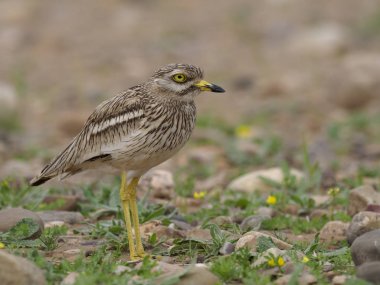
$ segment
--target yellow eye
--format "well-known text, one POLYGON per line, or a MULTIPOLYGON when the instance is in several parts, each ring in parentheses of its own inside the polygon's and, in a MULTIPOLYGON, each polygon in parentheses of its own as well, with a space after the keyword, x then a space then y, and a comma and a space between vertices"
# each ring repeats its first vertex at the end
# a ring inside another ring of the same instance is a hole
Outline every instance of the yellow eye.
POLYGON ((185 74, 179 73, 174 75, 173 74, 172 78, 174 81, 178 83, 182 83, 186 82, 187 78, 185 74))

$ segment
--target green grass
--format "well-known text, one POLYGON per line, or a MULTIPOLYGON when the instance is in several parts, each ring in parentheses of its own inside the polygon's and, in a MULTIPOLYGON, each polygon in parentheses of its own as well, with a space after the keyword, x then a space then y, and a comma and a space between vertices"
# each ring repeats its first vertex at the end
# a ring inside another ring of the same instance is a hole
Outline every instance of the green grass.
MULTIPOLYGON (((272 207, 276 216, 261 222, 258 231, 271 231, 275 236, 292 244, 293 248, 286 252, 294 266, 290 284, 296 284, 297 277, 305 268, 316 277, 318 284, 331 284, 323 270, 327 262, 333 264, 335 273, 349 276, 348 284, 368 284, 355 278, 355 270, 346 241, 330 245, 319 241, 318 233, 329 220, 349 222, 351 218, 346 213, 349 191, 354 187, 361 185, 366 178, 380 178, 380 170, 370 165, 359 165, 357 172, 343 177, 333 186, 340 188, 337 193, 331 194, 325 203, 317 207, 310 194, 327 194, 328 190, 323 183, 323 173, 318 164, 310 159, 307 142, 298 142, 298 147, 291 153, 293 161, 286 160, 284 143, 278 135, 269 133, 261 138, 245 138, 258 148, 258 154, 249 156, 236 146, 240 138, 236 135, 234 127, 213 118, 203 117, 198 122, 199 128, 215 128, 229 139, 223 142, 194 141, 194 146, 210 144, 221 149, 230 180, 253 169, 263 169, 275 166, 282 168, 285 178, 281 181, 263 180, 269 188, 268 193, 240 193, 220 186, 207 193, 200 206, 194 212, 194 206, 176 208, 173 200, 161 205, 149 202, 150 192, 138 202, 141 223, 158 220, 168 227, 176 216, 190 224, 210 231, 212 240, 200 240, 186 237, 173 239, 170 243, 155 233, 144 240, 147 251, 156 256, 170 258, 178 264, 202 262, 207 264, 212 272, 220 279, 220 284, 271 284, 283 273, 281 268, 274 276, 264 275, 271 267, 266 263, 257 268, 253 265, 261 253, 276 245, 269 239, 260 239, 255 253, 243 248, 223 257, 219 252, 227 241, 235 245, 239 236, 245 233, 238 223, 216 225, 213 219, 222 216, 230 217, 236 222, 249 216, 256 215, 259 207, 272 207), (314 236, 314 240, 297 242, 286 240, 286 234, 314 236), (309 215, 317 208, 326 209, 327 216, 310 220, 309 215), (294 166, 306 174, 304 179, 297 181, 290 171, 294 166), (290 205, 297 207, 299 214, 288 214, 285 209, 290 205), (276 204, 268 205, 265 200, 269 194, 276 198, 276 204), (299 256, 300 252, 309 258, 305 263, 299 256)), ((83 196, 78 209, 87 219, 85 223, 76 227, 68 226, 47 228, 37 240, 27 240, 36 230, 36 225, 29 220, 23 221, 8 232, 0 233, 0 240, 10 252, 24 256, 37 264, 44 271, 48 284, 59 284, 70 271, 79 273, 75 284, 138 284, 155 284, 159 271, 153 270, 158 261, 148 257, 138 266, 126 262, 128 253, 128 240, 124 225, 119 196, 119 179, 115 180, 110 186, 85 185, 82 190, 83 196), (73 235, 83 241, 98 241, 98 247, 90 254, 83 253, 73 259, 56 258, 54 254, 62 248, 65 235, 73 235), (118 265, 126 266, 127 270, 121 274, 114 273, 118 265)), ((359 132, 365 135, 370 143, 379 143, 378 126, 380 116, 358 113, 344 120, 331 123, 325 134, 337 154, 334 171, 341 170, 341 159, 352 155, 352 138, 359 132)), ((51 204, 42 204, 44 198, 48 193, 65 194, 59 189, 31 188, 21 181, 5 180, 0 183, 0 209, 8 207, 22 207, 33 210, 54 209, 62 205, 58 202, 51 204)), ((196 182, 212 177, 221 171, 218 165, 206 165, 190 160, 187 165, 175 170, 175 194, 185 200, 194 196, 196 182)), ((259 125, 264 118, 251 118, 248 122, 259 125)), ((39 151, 34 149, 32 154, 21 154, 22 158, 27 160, 39 151)), ((163 284, 173 284, 180 276, 166 280, 163 284)))

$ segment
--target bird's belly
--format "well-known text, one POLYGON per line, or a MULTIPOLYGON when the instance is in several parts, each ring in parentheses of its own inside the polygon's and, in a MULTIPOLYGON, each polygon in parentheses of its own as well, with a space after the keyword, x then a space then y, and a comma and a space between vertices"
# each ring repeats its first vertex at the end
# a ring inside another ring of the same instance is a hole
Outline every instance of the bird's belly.
POLYGON ((186 136, 171 147, 167 147, 167 141, 164 139, 157 140, 155 145, 150 146, 142 147, 137 151, 130 149, 121 150, 113 154, 113 159, 109 162, 112 166, 116 168, 121 169, 128 171, 135 171, 139 173, 143 173, 155 166, 169 159, 181 149, 188 140, 190 136, 186 136))

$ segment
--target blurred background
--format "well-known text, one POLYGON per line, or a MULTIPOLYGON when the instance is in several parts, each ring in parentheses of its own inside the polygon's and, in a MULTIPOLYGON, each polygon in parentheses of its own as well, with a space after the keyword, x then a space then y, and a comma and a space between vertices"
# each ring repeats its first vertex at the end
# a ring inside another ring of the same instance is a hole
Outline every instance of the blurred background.
POLYGON ((81 128, 85 120, 99 103, 136 84, 146 80, 156 69, 168 63, 177 62, 189 63, 201 66, 208 81, 216 83, 228 91, 223 94, 203 94, 197 99, 199 119, 197 129, 190 144, 178 155, 164 166, 185 165, 189 159, 215 166, 214 173, 219 169, 230 170, 229 175, 234 176, 251 169, 274 166, 284 161, 297 168, 303 145, 307 147, 310 157, 321 165, 325 175, 332 179, 357 173, 358 169, 374 169, 380 155, 380 52, 380 3, 375 0, 342 0, 330 1, 276 0, 258 1, 246 0, 224 1, 120 1, 81 0, 71 1, 47 0, 0 0, 0 177, 31 177, 38 173, 43 164, 57 154, 81 128))

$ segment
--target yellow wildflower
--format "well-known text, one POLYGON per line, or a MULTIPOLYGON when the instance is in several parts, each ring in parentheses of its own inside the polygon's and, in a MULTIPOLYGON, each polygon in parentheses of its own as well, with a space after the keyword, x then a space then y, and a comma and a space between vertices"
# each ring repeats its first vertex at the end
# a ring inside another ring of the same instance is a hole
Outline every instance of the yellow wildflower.
POLYGON ((245 139, 251 137, 252 135, 252 133, 251 126, 247 125, 239 125, 235 130, 235 135, 239 138, 245 139))
POLYGON ((284 261, 283 257, 279 256, 278 258, 273 258, 275 257, 270 258, 267 263, 269 266, 274 267, 276 266, 281 267, 285 265, 285 259, 284 261))
POLYGON ((1 249, 5 248, 5 244, 1 242, 0 243, 0 249, 1 249))
POLYGON ((194 192, 193 197, 196 199, 203 199, 205 197, 206 193, 205 191, 202 191, 198 192, 194 192))
POLYGON ((270 205, 275 205, 277 202, 277 198, 275 196, 271 195, 269 195, 266 200, 266 203, 270 205))
POLYGON ((274 258, 270 258, 272 259, 269 259, 267 263, 268 263, 268 265, 272 267, 276 266, 276 262, 275 262, 274 258))
POLYGON ((329 196, 336 197, 340 192, 340 188, 338 187, 331 187, 333 188, 329 188, 327 192, 329 196))
POLYGON ((277 265, 280 267, 284 266, 285 264, 285 263, 284 259, 280 256, 277 261, 277 265))
POLYGON ((306 256, 304 256, 302 260, 303 263, 306 263, 310 261, 310 259, 306 256))

